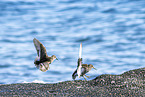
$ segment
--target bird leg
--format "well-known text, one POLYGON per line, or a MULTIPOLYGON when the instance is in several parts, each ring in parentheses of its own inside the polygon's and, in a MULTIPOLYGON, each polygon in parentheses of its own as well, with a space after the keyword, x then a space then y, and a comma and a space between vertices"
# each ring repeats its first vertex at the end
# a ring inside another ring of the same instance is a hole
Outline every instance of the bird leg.
POLYGON ((83 77, 85 80, 86 81, 87 81, 85 77, 84 78, 84 74, 83 77))
POLYGON ((91 76, 84 75, 88 78, 91 76))

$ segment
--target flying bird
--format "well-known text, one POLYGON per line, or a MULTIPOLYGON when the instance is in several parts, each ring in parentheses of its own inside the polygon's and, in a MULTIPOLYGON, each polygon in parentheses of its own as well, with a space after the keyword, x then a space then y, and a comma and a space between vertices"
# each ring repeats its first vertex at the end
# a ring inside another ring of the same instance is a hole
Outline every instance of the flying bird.
POLYGON ((45 48, 41 42, 35 38, 34 37, 33 42, 37 52, 37 57, 36 57, 34 62, 35 66, 43 72, 47 71, 49 68, 49 64, 51 64, 55 59, 58 60, 55 55, 52 55, 51 57, 47 55, 46 49, 45 48))

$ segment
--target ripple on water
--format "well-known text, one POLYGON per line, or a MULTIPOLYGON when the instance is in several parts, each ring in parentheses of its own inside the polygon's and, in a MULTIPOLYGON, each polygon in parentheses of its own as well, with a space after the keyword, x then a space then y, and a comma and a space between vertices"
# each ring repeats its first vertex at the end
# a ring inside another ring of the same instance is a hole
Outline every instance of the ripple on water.
POLYGON ((68 0, 70 1, 62 0, 63 1, 55 0, 48 1, 44 0, 1 0, 0 3, 0 23, 1 27, 0 34, 0 62, 1 60, 0 69, 0 83, 5 84, 11 83, 32 82, 36 80, 46 82, 52 82, 52 83, 61 81, 72 80, 72 74, 77 67, 77 62, 79 49, 79 45, 82 41, 83 45, 83 50, 82 55, 83 59, 83 63, 92 64, 98 71, 92 70, 86 75, 90 75, 92 79, 101 74, 120 74, 127 70, 139 68, 144 66, 145 60, 144 56, 145 52, 144 47, 145 40, 144 29, 144 18, 145 18, 144 14, 145 10, 144 5, 144 0, 135 0, 131 1, 127 0, 123 1, 117 0, 89 0, 91 1, 83 0, 68 0), (33 42, 34 37, 41 41, 45 46, 49 56, 56 55, 59 60, 54 62, 50 65, 50 69, 46 72, 42 72, 36 68, 34 64, 34 60, 37 54, 33 42))

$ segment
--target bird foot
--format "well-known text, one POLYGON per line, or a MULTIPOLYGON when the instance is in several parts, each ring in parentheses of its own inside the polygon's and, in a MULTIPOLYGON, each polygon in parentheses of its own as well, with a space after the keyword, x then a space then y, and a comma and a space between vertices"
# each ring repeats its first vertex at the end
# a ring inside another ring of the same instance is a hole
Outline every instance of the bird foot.
POLYGON ((86 81, 88 80, 83 76, 83 77, 85 80, 86 81))
POLYGON ((84 75, 88 78, 90 78, 90 76, 84 75))

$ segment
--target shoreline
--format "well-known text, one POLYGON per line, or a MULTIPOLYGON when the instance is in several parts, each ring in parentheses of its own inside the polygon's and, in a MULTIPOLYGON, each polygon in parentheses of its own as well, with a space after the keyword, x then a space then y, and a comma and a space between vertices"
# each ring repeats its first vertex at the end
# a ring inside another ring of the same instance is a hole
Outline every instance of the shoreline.
POLYGON ((140 69, 136 69, 125 72, 122 74, 118 75, 104 74, 96 77, 95 79, 87 81, 82 80, 68 81, 61 82, 55 83, 27 83, 9 84, 1 84, 0 87, 0 95, 3 96, 100 96, 98 97, 103 96, 145 96, 145 68, 138 68, 140 69))

